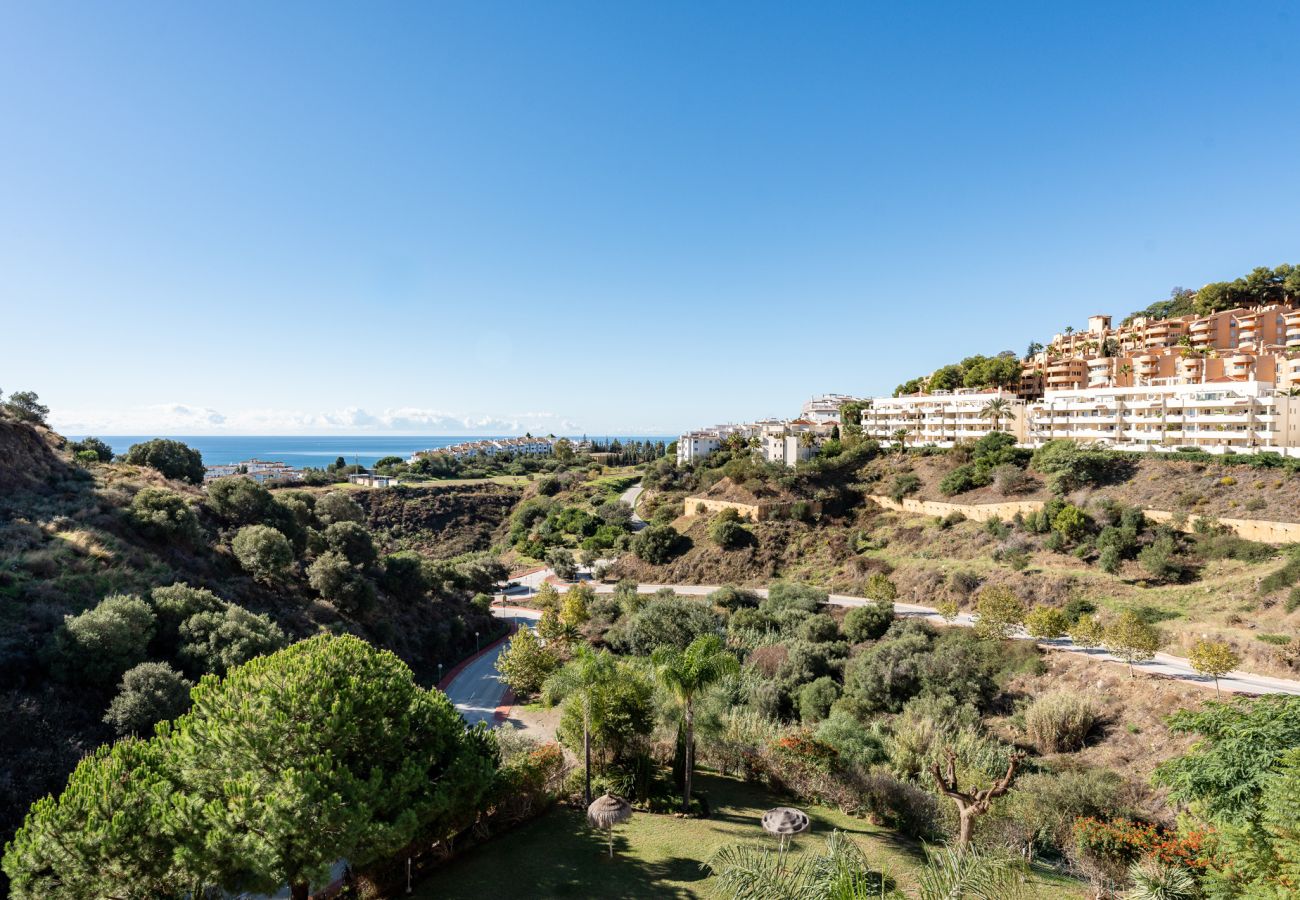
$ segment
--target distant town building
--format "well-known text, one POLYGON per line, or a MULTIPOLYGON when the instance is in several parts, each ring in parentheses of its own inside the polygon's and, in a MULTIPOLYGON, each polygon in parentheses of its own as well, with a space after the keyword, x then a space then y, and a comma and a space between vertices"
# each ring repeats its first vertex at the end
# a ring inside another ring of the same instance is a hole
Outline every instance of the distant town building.
POLYGON ((296 481, 303 479, 303 472, 282 462, 261 460, 256 458, 237 463, 205 466, 204 482, 232 476, 246 477, 260 483, 296 481))
POLYGON ((477 455, 492 456, 508 453, 515 455, 550 455, 554 450, 555 440, 550 438, 525 436, 517 438, 487 439, 465 442, 446 447, 418 451, 408 459, 408 463, 414 463, 421 458, 443 456, 459 459, 477 455))
POLYGON ((844 403, 862 400, 849 395, 839 394, 826 394, 806 400, 801 409, 800 418, 821 424, 828 423, 840 423, 840 408, 844 403))
POLYGON ((348 483, 364 486, 376 488, 392 487, 400 484, 398 476, 381 475, 370 473, 357 473, 348 475, 348 483))

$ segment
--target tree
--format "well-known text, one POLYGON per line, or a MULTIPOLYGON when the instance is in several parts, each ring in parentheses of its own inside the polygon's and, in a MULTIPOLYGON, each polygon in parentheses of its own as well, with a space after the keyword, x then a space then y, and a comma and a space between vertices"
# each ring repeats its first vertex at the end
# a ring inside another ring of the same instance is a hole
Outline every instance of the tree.
POLYGON ((165 540, 170 539, 186 542, 194 540, 199 534, 198 518, 183 495, 161 488, 146 487, 137 492, 132 499, 131 518, 142 531, 156 538, 165 540))
POLYGON ((632 551, 641 559, 655 565, 666 563, 682 551, 687 540, 673 528, 667 525, 651 525, 636 535, 632 542, 632 551))
POLYGON ((499 656, 495 667, 505 681, 516 694, 522 697, 534 695, 540 690, 543 683, 559 666, 559 659, 553 651, 541 643, 534 631, 522 626, 512 637, 506 650, 499 656))
POLYGON ((1018 752, 1012 754, 1005 774, 988 788, 974 791, 961 791, 958 787, 956 772, 956 754, 952 747, 946 747, 945 751, 946 765, 942 772, 939 763, 932 763, 930 771, 940 793, 952 800, 957 807, 959 824, 956 846, 960 852, 971 847, 975 820, 989 810, 993 800, 1005 794, 1012 784, 1019 766, 1025 755, 1018 752))
POLYGON ((579 573, 572 553, 566 549, 560 548, 552 548, 546 552, 546 561, 548 565, 559 579, 565 582, 575 582, 579 573))
POLYGON ((133 667, 123 675, 119 693, 112 701, 104 718, 105 722, 113 727, 119 735, 147 733, 157 722, 179 716, 188 707, 191 684, 178 672, 163 662, 146 662, 133 667))
POLYGON ((719 626, 718 617, 708 605, 697 601, 674 597, 656 598, 638 609, 626 623, 620 643, 629 652, 636 655, 650 655, 660 647, 685 648, 701 635, 717 633, 719 626))
POLYGON ((473 821, 480 802, 492 784, 496 761, 492 741, 481 729, 469 731, 445 695, 418 687, 409 668, 395 656, 353 637, 319 635, 232 669, 223 679, 207 675, 194 690, 192 710, 161 731, 172 742, 185 779, 177 813, 194 839, 184 843, 180 857, 216 871, 225 890, 272 893, 287 881, 294 900, 307 899, 310 883, 326 881, 331 866, 340 858, 360 866, 397 850, 420 834, 436 843, 473 821))
POLYGON ((872 601, 863 605, 850 609, 844 618, 843 631, 848 640, 854 643, 860 643, 881 638, 893 623, 895 614, 893 601, 872 601))
POLYGON ((988 400, 981 409, 979 414, 981 418, 990 419, 992 423, 992 430, 996 431, 1000 430, 1001 419, 1012 416, 1012 408, 1010 403, 1007 399, 999 397, 988 400))
POLYGON ((1069 630, 1070 624, 1068 617, 1063 611, 1055 607, 1041 605, 1034 608, 1025 618, 1024 624, 1027 631, 1031 636, 1040 639, 1053 639, 1061 637, 1069 630))
POLYGON ((572 461, 575 456, 575 451, 572 442, 566 438, 560 438, 553 443, 552 450, 553 454, 559 461, 567 463, 572 461))
POLYGON ((1067 542, 1074 543, 1083 537, 1087 532, 1089 521, 1087 514, 1080 508, 1071 504, 1065 504, 1053 518, 1051 525, 1054 532, 1058 534, 1067 542))
POLYGON ((317 500, 314 510, 316 516, 323 526, 341 522, 351 522, 360 524, 366 521, 365 512, 357 502, 344 491, 335 490, 325 494, 317 500))
POLYGON ((185 481, 196 485, 203 484, 205 469, 200 453, 181 442, 167 439, 155 439, 133 445, 128 449, 123 459, 126 463, 153 468, 168 478, 185 481))
POLYGON ((365 568, 373 565, 378 559, 371 534, 365 527, 353 521, 335 521, 324 530, 323 537, 328 549, 340 554, 355 566, 365 568))
POLYGON ((579 627, 590 619, 589 606, 590 599, 594 599, 594 591, 586 584, 572 586, 565 594, 563 598, 560 615, 562 621, 566 624, 579 627))
POLYGON ((28 391, 20 391, 11 394, 8 401, 4 404, 4 408, 12 418, 24 422, 44 425, 49 412, 49 407, 40 404, 38 395, 34 392, 28 391))
POLYGON ((66 616, 63 627, 56 637, 56 652, 61 659, 64 673, 94 686, 109 686, 116 682, 126 671, 144 660, 156 627, 155 615, 147 603, 135 595, 110 595, 93 608, 76 616, 66 616))
POLYGON ((1198 674, 1209 676, 1213 678, 1216 690, 1216 696, 1220 696, 1219 678, 1235 669, 1240 663, 1240 658, 1226 642, 1200 639, 1195 642, 1189 654, 1189 663, 1198 674))
POLYGON ((807 723, 819 722, 829 715, 832 704, 840 697, 840 686, 832 676, 823 676, 803 685, 798 692, 796 703, 801 721, 807 723))
POLYGON ((280 576, 293 561, 293 550, 287 538, 276 529, 263 525, 247 525, 239 530, 232 541, 232 549, 241 566, 258 581, 271 582, 280 576))
POLYGON ((272 501, 272 496, 266 488, 249 478, 232 476, 216 479, 207 487, 207 501, 210 508, 227 525, 238 526, 265 523, 272 501))
POLYGON ((96 462, 110 462, 113 457, 113 451, 107 443, 96 437, 89 436, 81 440, 71 442, 68 447, 72 453, 79 458, 86 454, 90 454, 96 462))
POLYGON ((575 699, 581 710, 583 739, 584 801, 589 806, 592 798, 591 783, 591 734, 602 708, 597 700, 599 690, 614 676, 614 658, 606 651, 594 652, 583 646, 564 672, 568 683, 566 693, 575 699))
POLYGON ((374 591, 369 581, 340 553, 330 550, 318 557, 307 569, 308 583, 324 597, 346 612, 358 612, 367 608, 374 599, 374 591))
POLYGON ((100 747, 78 764, 58 798, 47 796, 35 802, 12 841, 6 846, 3 865, 14 900, 75 900, 79 898, 108 897, 136 900, 184 897, 195 881, 193 873, 182 869, 169 851, 172 836, 167 833, 166 803, 177 788, 165 745, 155 740, 143 741, 128 738, 100 747))
POLYGON ((683 708, 686 746, 686 761, 683 806, 683 811, 689 814, 695 753, 694 740, 694 703, 697 696, 726 676, 739 671, 739 664, 735 657, 726 651, 722 641, 716 634, 698 636, 683 651, 670 647, 660 647, 652 657, 659 680, 683 708))
POLYGON ((1130 676, 1134 675, 1133 663, 1151 659, 1160 645, 1159 632, 1132 610, 1126 610, 1105 628, 1103 641, 1110 652, 1126 662, 1129 666, 1130 676))
POLYGON ((907 441, 911 434, 910 430, 906 428, 899 428, 894 431, 891 436, 897 445, 899 452, 901 453, 906 450, 907 441))
POLYGON ((1011 637, 1019 626, 1024 623, 1026 612, 1024 603, 1008 588, 1000 586, 991 586, 985 588, 977 595, 975 605, 976 618, 975 631, 978 636, 987 639, 1005 639, 1011 637))
POLYGON ((1105 635, 1105 629, 1095 617, 1088 614, 1082 614, 1070 627, 1067 633, 1073 643, 1081 647, 1090 648, 1099 646, 1103 643, 1105 635))

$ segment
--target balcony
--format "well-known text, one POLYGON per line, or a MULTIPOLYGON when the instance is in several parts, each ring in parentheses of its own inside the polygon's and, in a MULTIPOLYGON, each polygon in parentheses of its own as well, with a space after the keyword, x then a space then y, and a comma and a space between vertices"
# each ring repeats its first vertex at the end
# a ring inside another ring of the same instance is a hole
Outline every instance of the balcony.
POLYGON ((1193 336, 1199 333, 1204 334, 1211 331, 1214 324, 1212 320, 1200 320, 1192 323, 1189 327, 1189 331, 1193 336))

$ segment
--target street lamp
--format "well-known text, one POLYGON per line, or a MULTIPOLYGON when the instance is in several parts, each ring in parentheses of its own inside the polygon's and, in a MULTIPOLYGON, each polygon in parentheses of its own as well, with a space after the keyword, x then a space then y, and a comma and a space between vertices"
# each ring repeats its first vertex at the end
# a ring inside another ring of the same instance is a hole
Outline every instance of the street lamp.
POLYGON ((437 665, 438 669, 438 680, 440 684, 442 680, 443 663, 439 662, 437 665))
POLYGON ((480 632, 478 631, 475 632, 476 642, 476 653, 480 652, 480 640, 479 642, 480 632))

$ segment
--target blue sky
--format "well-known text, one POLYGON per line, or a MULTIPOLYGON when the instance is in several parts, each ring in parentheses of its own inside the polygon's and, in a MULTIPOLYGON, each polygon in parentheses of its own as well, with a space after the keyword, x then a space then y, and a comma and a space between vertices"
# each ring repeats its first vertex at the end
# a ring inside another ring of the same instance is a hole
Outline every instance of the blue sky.
POLYGON ((37 389, 62 428, 106 432, 458 432, 516 427, 662 434, 715 421, 794 412, 811 393, 873 393, 969 353, 1017 349, 1097 312, 1127 313, 1181 286, 1234 277, 1255 265, 1297 261, 1300 123, 1293 48, 1300 12, 1288 3, 1013 4, 709 3, 64 4, 0 4, 0 390, 37 389))

